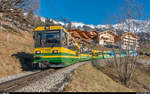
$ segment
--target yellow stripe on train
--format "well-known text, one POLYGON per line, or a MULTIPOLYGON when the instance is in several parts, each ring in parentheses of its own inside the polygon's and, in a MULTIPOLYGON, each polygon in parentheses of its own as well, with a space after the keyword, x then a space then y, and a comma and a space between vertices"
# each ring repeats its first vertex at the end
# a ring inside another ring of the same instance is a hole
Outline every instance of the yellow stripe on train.
POLYGON ((91 55, 85 54, 80 54, 80 56, 89 56, 91 55))
POLYGON ((38 31, 51 30, 56 30, 63 29, 63 27, 61 26, 49 26, 47 30, 45 26, 39 26, 41 27, 37 27, 34 31, 38 31))
POLYGON ((74 56, 42 56, 42 58, 78 58, 80 57, 74 56))
POLYGON ((51 53, 55 50, 59 51, 58 52, 59 54, 59 52, 63 53, 67 53, 71 54, 76 55, 76 51, 73 51, 69 49, 62 47, 58 47, 50 48, 52 47, 47 47, 45 48, 36 48, 34 49, 34 53, 36 53, 36 51, 40 51, 42 53, 51 53))

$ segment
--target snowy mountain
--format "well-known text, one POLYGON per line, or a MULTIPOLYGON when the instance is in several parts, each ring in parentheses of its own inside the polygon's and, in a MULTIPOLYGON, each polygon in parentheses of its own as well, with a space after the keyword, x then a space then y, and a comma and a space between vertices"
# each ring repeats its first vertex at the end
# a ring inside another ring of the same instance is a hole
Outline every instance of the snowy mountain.
POLYGON ((123 32, 129 32, 127 31, 132 32, 150 32, 150 21, 139 20, 129 19, 131 20, 126 20, 126 22, 118 24, 113 25, 114 28, 117 29, 121 29, 125 31, 123 32))
MULTIPOLYGON (((99 25, 101 24, 94 26, 96 25, 90 24, 85 24, 81 22, 72 22, 71 25, 72 28, 77 29, 85 30, 85 28, 87 28, 91 30, 101 31, 111 29, 109 28, 113 28, 115 30, 123 30, 125 32, 129 32, 127 31, 132 32, 149 32, 150 30, 150 21, 139 20, 129 19, 127 20, 123 23, 116 24, 112 25, 107 24, 105 25, 99 25), (130 31, 129 29, 130 27, 130 31)), ((53 20, 54 24, 60 24, 64 26, 66 26, 68 25, 68 23, 65 25, 63 22, 54 20, 52 19, 50 20, 53 20)), ((41 17, 41 19, 44 23, 45 22, 45 18, 43 17, 41 17)))

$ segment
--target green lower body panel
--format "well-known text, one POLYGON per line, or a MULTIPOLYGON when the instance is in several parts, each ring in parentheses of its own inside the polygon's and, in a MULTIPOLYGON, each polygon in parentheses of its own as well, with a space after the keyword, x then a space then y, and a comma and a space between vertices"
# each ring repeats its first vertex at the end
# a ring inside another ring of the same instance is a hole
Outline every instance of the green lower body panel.
POLYGON ((92 56, 81 56, 80 58, 80 62, 91 60, 92 60, 92 56))
POLYGON ((103 59, 103 56, 99 56, 101 57, 97 57, 94 59, 98 60, 99 59, 103 59))
POLYGON ((58 66, 63 66, 61 67, 65 66, 63 67, 68 66, 70 65, 78 62, 78 58, 71 58, 65 57, 61 58, 60 56, 60 58, 58 57, 56 58, 44 58, 36 59, 35 58, 34 63, 40 63, 50 66, 50 67, 53 66, 57 67, 58 66))
POLYGON ((104 58, 112 58, 112 56, 104 56, 104 58))

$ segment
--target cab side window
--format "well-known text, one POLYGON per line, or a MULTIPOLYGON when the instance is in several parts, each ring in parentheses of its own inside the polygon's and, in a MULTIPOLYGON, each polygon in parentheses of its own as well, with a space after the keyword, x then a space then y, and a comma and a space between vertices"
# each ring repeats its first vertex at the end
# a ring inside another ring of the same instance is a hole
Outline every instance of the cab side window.
POLYGON ((40 32, 38 33, 36 33, 37 38, 36 43, 36 47, 42 47, 42 33, 40 32))
POLYGON ((82 46, 80 52, 82 53, 86 53, 87 54, 88 53, 89 55, 89 51, 90 52, 88 48, 84 46, 82 46))
POLYGON ((62 45, 63 47, 67 47, 67 34, 64 32, 62 32, 62 45))
POLYGON ((79 49, 76 45, 75 41, 70 37, 68 37, 68 49, 70 49, 74 51, 79 51, 79 49))

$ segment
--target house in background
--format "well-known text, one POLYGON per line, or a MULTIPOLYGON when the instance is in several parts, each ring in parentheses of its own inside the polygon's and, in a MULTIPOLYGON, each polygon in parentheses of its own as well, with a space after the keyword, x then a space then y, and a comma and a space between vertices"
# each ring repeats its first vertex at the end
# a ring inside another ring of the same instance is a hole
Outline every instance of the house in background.
POLYGON ((89 45, 93 40, 90 38, 89 33, 90 32, 85 31, 81 31, 81 34, 82 38, 86 40, 87 41, 88 41, 89 45))
POLYGON ((95 44, 98 44, 99 42, 99 33, 96 31, 92 31, 88 32, 89 37, 94 41, 91 43, 95 44))
POLYGON ((109 30, 103 32, 91 31, 90 32, 78 30, 79 29, 71 29, 73 30, 68 30, 68 31, 71 35, 71 36, 75 38, 75 39, 80 45, 91 44, 97 44, 102 45, 106 47, 110 47, 108 48, 114 47, 116 48, 121 47, 122 49, 137 50, 138 46, 139 48, 138 40, 137 36, 132 32, 128 33, 118 31, 118 33, 114 32, 113 32, 109 30))
POLYGON ((81 40, 82 38, 80 34, 80 31, 77 29, 71 29, 73 30, 68 30, 68 31, 71 35, 71 36, 75 38, 75 39, 79 44, 83 44, 83 41, 81 40))
POLYGON ((138 46, 139 48, 138 37, 132 32, 127 33, 123 34, 120 38, 121 42, 121 45, 122 49, 137 50, 138 46))
POLYGON ((114 32, 112 32, 108 30, 107 31, 101 32, 99 34, 99 44, 102 45, 117 45, 115 44, 119 39, 118 35, 114 32))
POLYGON ((77 29, 71 29, 73 30, 68 30, 68 31, 71 35, 71 36, 75 38, 76 41, 80 44, 90 44, 90 40, 91 41, 93 40, 89 38, 91 37, 88 37, 87 33, 89 33, 85 31, 81 31, 77 29))

